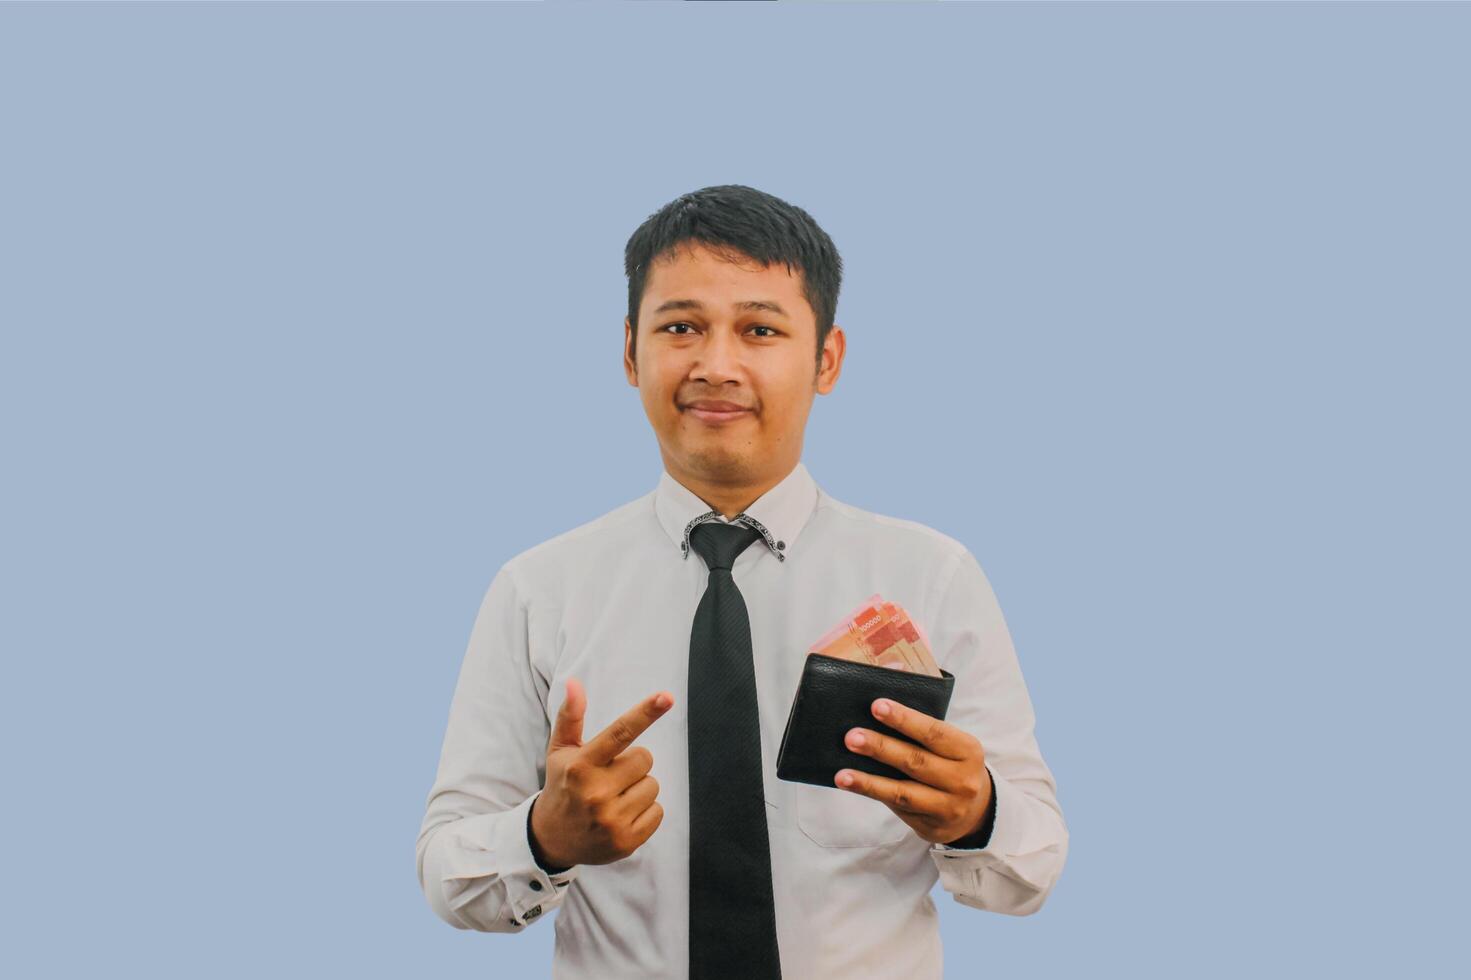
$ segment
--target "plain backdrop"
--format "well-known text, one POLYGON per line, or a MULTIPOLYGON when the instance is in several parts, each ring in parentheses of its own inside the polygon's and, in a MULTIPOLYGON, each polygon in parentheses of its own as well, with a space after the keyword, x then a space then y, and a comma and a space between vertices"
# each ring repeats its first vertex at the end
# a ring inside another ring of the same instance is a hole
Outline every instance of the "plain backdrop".
POLYGON ((1468 5, 656 5, 5 5, 0 11, 0 430, 3 435, 3 972, 26 977, 547 976, 552 922, 513 936, 457 932, 432 915, 416 880, 414 846, 473 614, 497 566, 514 554, 654 488, 661 466, 651 428, 622 372, 623 244, 642 219, 679 194, 713 183, 746 182, 808 209, 835 239, 847 267, 837 315, 850 343, 838 388, 815 403, 802 459, 830 494, 862 507, 923 522, 965 542, 990 576, 1013 634, 1072 836, 1067 869, 1041 913, 1013 919, 960 906, 937 886, 948 976, 1430 976, 1452 971, 1464 908, 1467 603, 1468 43, 1468 5))

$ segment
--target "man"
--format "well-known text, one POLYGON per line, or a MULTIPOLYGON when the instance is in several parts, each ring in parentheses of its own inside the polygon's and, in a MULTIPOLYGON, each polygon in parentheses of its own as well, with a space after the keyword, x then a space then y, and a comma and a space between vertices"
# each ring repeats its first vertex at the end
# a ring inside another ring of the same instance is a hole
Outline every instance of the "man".
POLYGON ((553 976, 588 980, 627 977, 940 978, 942 954, 931 889, 937 877, 960 904, 1016 916, 1040 909, 1063 869, 1069 839, 1052 776, 1034 740, 1033 711, 1006 625, 985 574, 964 545, 922 524, 859 510, 826 494, 799 460, 813 396, 834 390, 846 344, 834 319, 842 262, 830 239, 805 211, 749 187, 726 184, 684 195, 649 218, 628 241, 624 367, 657 437, 665 470, 651 492, 511 558, 496 573, 478 613, 452 701, 440 763, 416 846, 420 882, 433 911, 456 928, 516 933, 558 908, 553 976), (846 749, 888 762, 908 778, 888 779, 845 768, 829 788, 776 778, 776 754, 809 645, 875 592, 900 605, 926 630, 937 663, 955 676, 945 720, 879 698, 873 717, 914 742, 859 727, 846 734, 846 749))

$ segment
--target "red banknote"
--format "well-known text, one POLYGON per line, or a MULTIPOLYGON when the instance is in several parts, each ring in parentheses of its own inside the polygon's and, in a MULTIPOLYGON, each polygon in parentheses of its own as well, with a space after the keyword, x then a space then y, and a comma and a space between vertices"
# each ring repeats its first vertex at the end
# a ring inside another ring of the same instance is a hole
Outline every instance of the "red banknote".
POLYGON ((810 651, 844 659, 939 677, 940 670, 931 652, 926 635, 899 604, 884 600, 878 593, 866 599, 841 622, 809 647, 810 651))

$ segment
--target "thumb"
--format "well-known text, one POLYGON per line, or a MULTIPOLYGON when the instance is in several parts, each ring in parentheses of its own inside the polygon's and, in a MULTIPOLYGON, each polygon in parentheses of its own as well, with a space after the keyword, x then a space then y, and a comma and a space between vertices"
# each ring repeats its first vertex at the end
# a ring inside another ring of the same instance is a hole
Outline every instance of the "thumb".
POLYGON ((569 676, 566 683, 566 695, 558 712, 548 746, 548 752, 563 747, 579 747, 582 743, 582 730, 586 707, 586 699, 585 692, 580 682, 569 676))

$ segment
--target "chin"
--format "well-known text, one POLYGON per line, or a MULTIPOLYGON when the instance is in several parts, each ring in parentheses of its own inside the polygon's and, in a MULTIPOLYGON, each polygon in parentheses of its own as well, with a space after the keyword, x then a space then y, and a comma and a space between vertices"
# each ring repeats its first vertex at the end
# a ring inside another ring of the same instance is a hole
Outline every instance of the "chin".
POLYGON ((685 462, 688 467, 710 479, 718 481, 744 478, 752 469, 751 461, 747 455, 739 453, 705 449, 685 454, 685 462))

